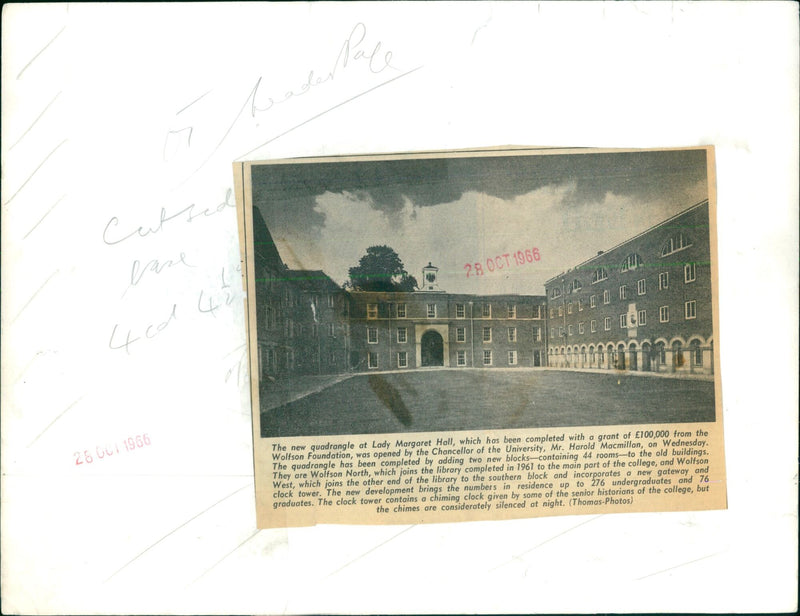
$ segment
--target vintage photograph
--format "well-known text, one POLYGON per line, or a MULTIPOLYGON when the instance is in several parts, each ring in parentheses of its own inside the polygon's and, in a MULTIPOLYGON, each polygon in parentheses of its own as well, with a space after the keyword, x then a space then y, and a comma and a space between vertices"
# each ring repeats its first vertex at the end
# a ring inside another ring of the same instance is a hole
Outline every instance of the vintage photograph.
POLYGON ((258 432, 263 439, 277 437, 706 422, 715 422, 714 288, 712 254, 714 212, 708 200, 713 181, 713 148, 619 151, 575 150, 495 150, 249 163, 244 180, 249 214, 244 220, 250 300, 251 353, 256 353, 258 432))

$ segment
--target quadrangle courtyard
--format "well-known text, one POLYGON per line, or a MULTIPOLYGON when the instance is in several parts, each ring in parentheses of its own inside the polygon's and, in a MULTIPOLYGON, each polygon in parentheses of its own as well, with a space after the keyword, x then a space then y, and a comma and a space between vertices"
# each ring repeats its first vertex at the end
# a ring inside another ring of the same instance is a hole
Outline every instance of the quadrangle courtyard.
POLYGON ((273 437, 538 428, 694 422, 713 422, 715 418, 715 389, 712 380, 653 377, 619 371, 604 373, 532 369, 495 370, 475 369, 432 369, 401 372, 356 374, 326 385, 298 399, 266 408, 267 403, 261 403, 261 437, 273 437))

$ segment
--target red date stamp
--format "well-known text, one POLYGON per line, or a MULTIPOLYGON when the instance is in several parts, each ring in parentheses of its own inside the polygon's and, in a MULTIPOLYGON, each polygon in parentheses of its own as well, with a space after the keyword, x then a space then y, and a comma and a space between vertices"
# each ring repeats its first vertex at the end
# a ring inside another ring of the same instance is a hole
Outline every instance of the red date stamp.
POLYGON ((513 253, 506 253, 492 257, 486 258, 485 264, 480 262, 468 263, 463 266, 466 271, 466 277, 484 275, 487 271, 491 273, 497 270, 507 269, 513 266, 519 266, 540 261, 541 257, 538 247, 534 247, 523 250, 519 250, 513 253))
POLYGON ((120 442, 113 443, 110 445, 97 445, 94 450, 88 449, 82 452, 78 451, 74 452, 75 461, 75 465, 91 464, 96 460, 101 460, 127 452, 131 452, 151 445, 151 440, 148 433, 128 437, 120 442))

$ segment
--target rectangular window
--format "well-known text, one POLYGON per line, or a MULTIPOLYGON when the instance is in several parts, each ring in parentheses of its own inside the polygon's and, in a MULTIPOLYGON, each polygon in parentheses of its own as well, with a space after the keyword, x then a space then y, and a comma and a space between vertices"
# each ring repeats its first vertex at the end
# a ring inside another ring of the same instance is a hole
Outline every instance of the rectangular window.
POLYGON ((492 333, 491 327, 484 327, 483 329, 482 338, 483 342, 491 342, 492 338, 491 331, 492 333))
POLYGON ((507 318, 511 319, 515 319, 516 317, 516 306, 512 304, 508 304, 507 314, 507 318))
POLYGON ((659 319, 661 323, 669 322, 669 307, 667 306, 661 306, 659 309, 659 319))
POLYGON ((539 327, 534 327, 533 330, 533 340, 539 342, 537 341, 541 341, 541 328, 539 327))
POLYGON ((427 304, 427 317, 430 318, 435 318, 436 316, 436 304, 427 304))
POLYGON ((378 352, 368 352, 368 368, 373 369, 378 367, 378 352))
POLYGON ((591 297, 590 295, 590 308, 595 308, 596 306, 596 295, 592 295, 591 297))
POLYGON ((688 263, 684 265, 685 283, 695 282, 696 278, 696 270, 695 263, 688 263))
POLYGON ((490 350, 484 350, 483 353, 483 364, 486 365, 492 365, 492 351, 490 350))
POLYGON ((377 319, 378 313, 378 308, 377 304, 367 304, 367 319, 377 319))
POLYGON ((604 322, 604 330, 608 332, 611 328, 611 318, 609 317, 605 317, 604 322))
POLYGON ((568 336, 572 336, 573 334, 573 325, 569 324, 571 325, 568 325, 568 336))
POLYGON ((400 343, 406 343, 407 341, 407 328, 405 327, 399 327, 401 328, 397 328, 397 342, 400 343))
POLYGON ((509 327, 508 330, 508 341, 511 342, 516 342, 517 340, 517 331, 515 327, 509 327))
POLYGON ((578 299, 577 301, 578 311, 583 311, 583 304, 582 299, 578 299))
POLYGON ((327 304, 329 308, 334 308, 334 296, 330 294, 327 297, 327 304))
POLYGON ((532 318, 537 319, 541 319, 541 306, 537 305, 533 306, 532 314, 532 318))
POLYGON ((466 351, 460 350, 458 351, 457 352, 457 365, 460 366, 466 366, 466 351))
POLYGON ((590 329, 591 333, 595 333, 597 330, 597 324, 596 320, 591 320, 590 323, 590 329))
POLYGON ((663 272, 659 274, 659 290, 664 290, 668 288, 669 284, 669 272, 663 272))
POLYGON ((465 342, 465 328, 457 328, 456 331, 456 341, 459 342, 465 342))
POLYGON ((627 285, 623 285, 619 287, 619 299, 622 300, 626 300, 627 298, 627 285))
POLYGON ((397 362, 398 368, 404 368, 408 366, 407 359, 407 351, 400 351, 397 355, 397 362))
POLYGON ((378 344, 378 329, 375 327, 367 327, 367 340, 369 344, 378 344))
POLYGON ((517 363, 517 351, 515 350, 509 350, 508 353, 508 365, 516 365, 517 363))
POLYGON ((491 318, 491 304, 485 302, 482 306, 482 318, 491 318))
POLYGON ((456 318, 462 319, 465 318, 465 305, 463 304, 456 304, 456 318))
POLYGON ((609 304, 610 302, 610 293, 607 289, 603 291, 603 303, 605 304, 609 304))
POLYGON ((638 313, 638 326, 642 326, 646 325, 646 310, 639 310, 638 313))
POLYGON ((696 318, 696 302, 694 299, 689 301, 685 302, 685 319, 692 319, 696 318))
POLYGON ((645 295, 646 293, 646 279, 642 279, 637 281, 637 294, 640 295, 645 295))
POLYGON ((564 327, 562 326, 563 327, 559 327, 559 336, 563 338, 564 336, 564 327))
POLYGON ((561 317, 563 316, 563 305, 559 305, 561 306, 558 306, 558 316, 561 317))
POLYGON ((585 332, 585 326, 584 322, 580 322, 578 326, 579 334, 584 334, 585 332))
POLYGON ((571 302, 568 303, 567 312, 568 314, 572 314, 573 310, 573 303, 571 302))
POLYGON ((619 316, 620 328, 627 328, 627 314, 622 314, 619 316))
POLYGON ((328 326, 328 335, 332 337, 336 336, 335 335, 335 324, 333 323, 329 323, 328 326))
POLYGON ((406 304, 404 303, 398 303, 396 307, 397 317, 398 318, 406 318, 406 304))

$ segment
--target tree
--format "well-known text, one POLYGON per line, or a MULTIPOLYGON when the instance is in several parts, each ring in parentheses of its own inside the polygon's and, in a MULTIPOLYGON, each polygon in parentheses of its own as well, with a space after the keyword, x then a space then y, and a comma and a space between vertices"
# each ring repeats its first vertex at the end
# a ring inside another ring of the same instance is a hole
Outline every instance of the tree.
POLYGON ((399 291, 412 292, 418 285, 414 276, 409 275, 397 253, 390 246, 381 245, 368 247, 365 255, 361 257, 357 266, 349 268, 350 286, 354 289, 364 291, 399 291))

